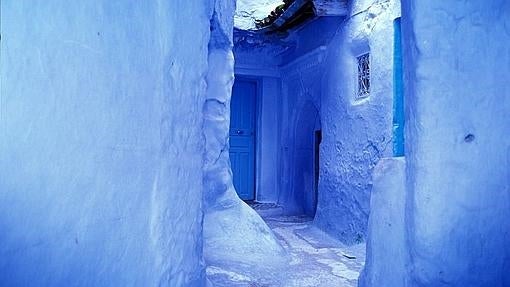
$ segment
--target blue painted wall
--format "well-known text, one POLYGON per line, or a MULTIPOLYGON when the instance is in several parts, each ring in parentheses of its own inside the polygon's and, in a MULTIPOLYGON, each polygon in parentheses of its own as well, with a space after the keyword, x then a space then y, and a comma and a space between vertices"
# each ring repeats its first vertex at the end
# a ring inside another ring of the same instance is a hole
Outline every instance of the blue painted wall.
POLYGON ((205 286, 205 274, 202 256, 202 165, 203 161, 202 108, 204 100, 211 8, 209 1, 121 1, 97 0, 70 2, 66 1, 16 1, 1 1, 1 58, 0 125, 0 286, 205 286))
POLYGON ((404 63, 405 81, 407 189, 408 199, 406 206, 407 235, 411 259, 409 270, 411 277, 411 285, 428 287, 455 286, 510 286, 510 169, 510 85, 507 76, 510 72, 510 2, 497 0, 478 0, 462 3, 446 1, 406 0, 403 4, 402 24, 404 49, 404 63))
POLYGON ((381 157, 392 155, 393 135, 393 39, 394 35, 393 20, 400 15, 397 1, 380 2, 359 0, 353 2, 351 16, 347 19, 336 17, 328 17, 317 19, 297 28, 284 40, 269 38, 254 43, 251 48, 244 42, 236 49, 238 58, 236 65, 254 73, 277 71, 281 76, 281 91, 278 97, 278 127, 279 133, 277 202, 282 205, 286 213, 297 214, 312 210, 306 206, 313 203, 312 196, 314 192, 314 159, 313 144, 315 128, 314 124, 319 117, 323 134, 323 140, 320 151, 321 160, 317 211, 315 219, 316 225, 347 242, 362 241, 365 237, 368 218, 371 186, 371 171, 381 157), (373 68, 371 97, 360 101, 355 100, 357 75, 356 56, 370 51, 373 68))
POLYGON ((393 53, 394 35, 393 22, 400 14, 398 1, 360 1, 352 2, 351 17, 344 22, 328 46, 324 66, 325 71, 321 91, 321 115, 323 130, 323 141, 321 149, 322 160, 319 187, 319 205, 315 221, 316 225, 348 243, 362 242, 366 237, 367 224, 370 211, 370 199, 372 187, 372 170, 382 157, 392 157, 393 119, 393 53), (366 53, 370 53, 370 95, 362 99, 356 99, 358 74, 356 57, 366 53))

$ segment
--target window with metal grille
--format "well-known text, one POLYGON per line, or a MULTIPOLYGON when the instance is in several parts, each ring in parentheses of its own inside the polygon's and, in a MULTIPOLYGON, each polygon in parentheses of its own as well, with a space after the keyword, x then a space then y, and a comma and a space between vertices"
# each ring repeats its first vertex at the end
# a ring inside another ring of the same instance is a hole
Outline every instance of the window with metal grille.
POLYGON ((363 98, 369 96, 370 90, 370 57, 369 53, 367 53, 357 57, 358 67, 358 86, 357 97, 358 99, 363 98))

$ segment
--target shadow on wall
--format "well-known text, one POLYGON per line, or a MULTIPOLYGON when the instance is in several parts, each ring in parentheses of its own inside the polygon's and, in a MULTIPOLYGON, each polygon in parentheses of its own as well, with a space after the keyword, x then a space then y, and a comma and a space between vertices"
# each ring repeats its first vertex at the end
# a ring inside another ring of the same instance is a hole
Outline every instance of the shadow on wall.
POLYGON ((316 131, 320 129, 320 115, 318 110, 311 100, 307 100, 296 110, 293 117, 294 145, 292 149, 292 161, 290 165, 292 172, 290 188, 288 192, 283 192, 280 197, 279 202, 284 208, 285 214, 305 214, 309 216, 315 216, 317 201, 316 174, 317 170, 315 165, 316 159, 315 147, 316 143, 316 131))

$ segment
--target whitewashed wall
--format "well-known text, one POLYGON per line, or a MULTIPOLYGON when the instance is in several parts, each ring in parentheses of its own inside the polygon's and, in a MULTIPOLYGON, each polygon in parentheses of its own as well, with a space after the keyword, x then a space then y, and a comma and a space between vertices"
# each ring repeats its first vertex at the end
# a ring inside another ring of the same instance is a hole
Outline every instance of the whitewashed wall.
POLYGON ((211 7, 209 1, 113 1, 105 0, 77 1, 1 1, 1 35, 0 183, 0 286, 203 286, 205 273, 202 258, 202 109, 204 101, 211 7))
MULTIPOLYGON (((360 0, 353 1, 349 17, 326 17, 314 20, 294 29, 288 37, 278 42, 268 38, 264 44, 266 52, 261 53, 255 49, 237 53, 239 62, 236 66, 258 67, 260 72, 281 74, 281 90, 273 96, 278 98, 277 106, 263 106, 261 110, 277 111, 278 141, 278 177, 277 190, 262 190, 264 196, 281 204, 287 214, 297 214, 305 212, 314 215, 308 206, 314 195, 314 130, 321 128, 323 137, 320 154, 319 204, 315 219, 316 224, 336 237, 350 243, 365 240, 370 202, 371 172, 379 159, 392 154, 393 54, 393 20, 401 15, 399 2, 395 0, 375 1, 360 0), (371 96, 362 100, 356 100, 357 76, 356 57, 367 52, 371 52, 371 96), (286 46, 284 50, 277 50, 282 41, 286 46), (273 53, 277 57, 267 57, 273 53), (268 196, 271 192, 277 196, 268 196)), ((262 128, 272 129, 273 125, 262 128)), ((252 75, 257 72, 252 68, 252 75)))
POLYGON ((384 203, 380 195, 399 196, 390 200, 386 214, 379 205, 371 208, 377 212, 371 220, 370 235, 367 253, 367 268, 364 273, 362 286, 510 286, 510 247, 510 140, 506 137, 510 132, 510 87, 505 76, 510 71, 510 3, 503 1, 472 1, 468 3, 419 1, 403 1, 402 20, 404 53, 406 124, 406 164, 388 160, 378 168, 376 187, 379 204, 384 203), (391 236, 382 233, 391 229, 391 236), (392 276, 384 276, 389 271, 392 276))
POLYGON ((380 158, 392 155, 392 116, 393 94, 393 20, 400 16, 399 0, 358 0, 352 2, 350 14, 328 46, 328 52, 325 62, 325 72, 321 102, 321 115, 323 134, 323 140, 321 148, 321 165, 319 189, 319 207, 315 220, 316 224, 347 243, 365 240, 368 217, 370 210, 370 195, 372 187, 371 173, 380 158), (356 100, 358 74, 356 57, 365 53, 370 53, 371 83, 369 97, 356 100))
POLYGON ((510 2, 498 0, 459 2, 417 0, 404 2, 403 17, 404 53, 406 84, 405 96, 408 121, 406 127, 407 149, 407 191, 409 195, 407 205, 408 239, 411 255, 410 269, 412 286, 510 286, 510 173, 510 86, 508 79, 510 68, 510 2))
MULTIPOLYGON (((234 78, 233 33, 232 29, 235 0, 217 0, 215 6, 215 10, 211 23, 211 40, 209 44, 209 68, 207 76, 207 93, 203 111, 204 119, 204 133, 206 144, 206 148, 204 156, 204 205, 205 209, 204 224, 204 257, 208 267, 208 277, 211 282, 221 284, 225 279, 224 272, 217 272, 218 268, 229 268, 227 272, 238 273, 249 278, 256 278, 264 280, 277 274, 288 260, 284 251, 270 229, 258 214, 237 196, 233 181, 229 152, 230 103, 234 78)), ((265 130, 258 138, 263 139, 269 131, 265 130)))

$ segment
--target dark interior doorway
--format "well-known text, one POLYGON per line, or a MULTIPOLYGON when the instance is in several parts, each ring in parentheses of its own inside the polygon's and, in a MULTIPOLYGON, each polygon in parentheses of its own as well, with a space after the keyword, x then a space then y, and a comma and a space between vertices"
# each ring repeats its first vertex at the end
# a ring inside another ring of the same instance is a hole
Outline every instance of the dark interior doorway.
POLYGON ((319 180, 320 168, 320 145, 322 141, 322 130, 316 130, 315 132, 314 149, 314 195, 315 199, 314 202, 314 213, 316 212, 318 199, 319 180))

